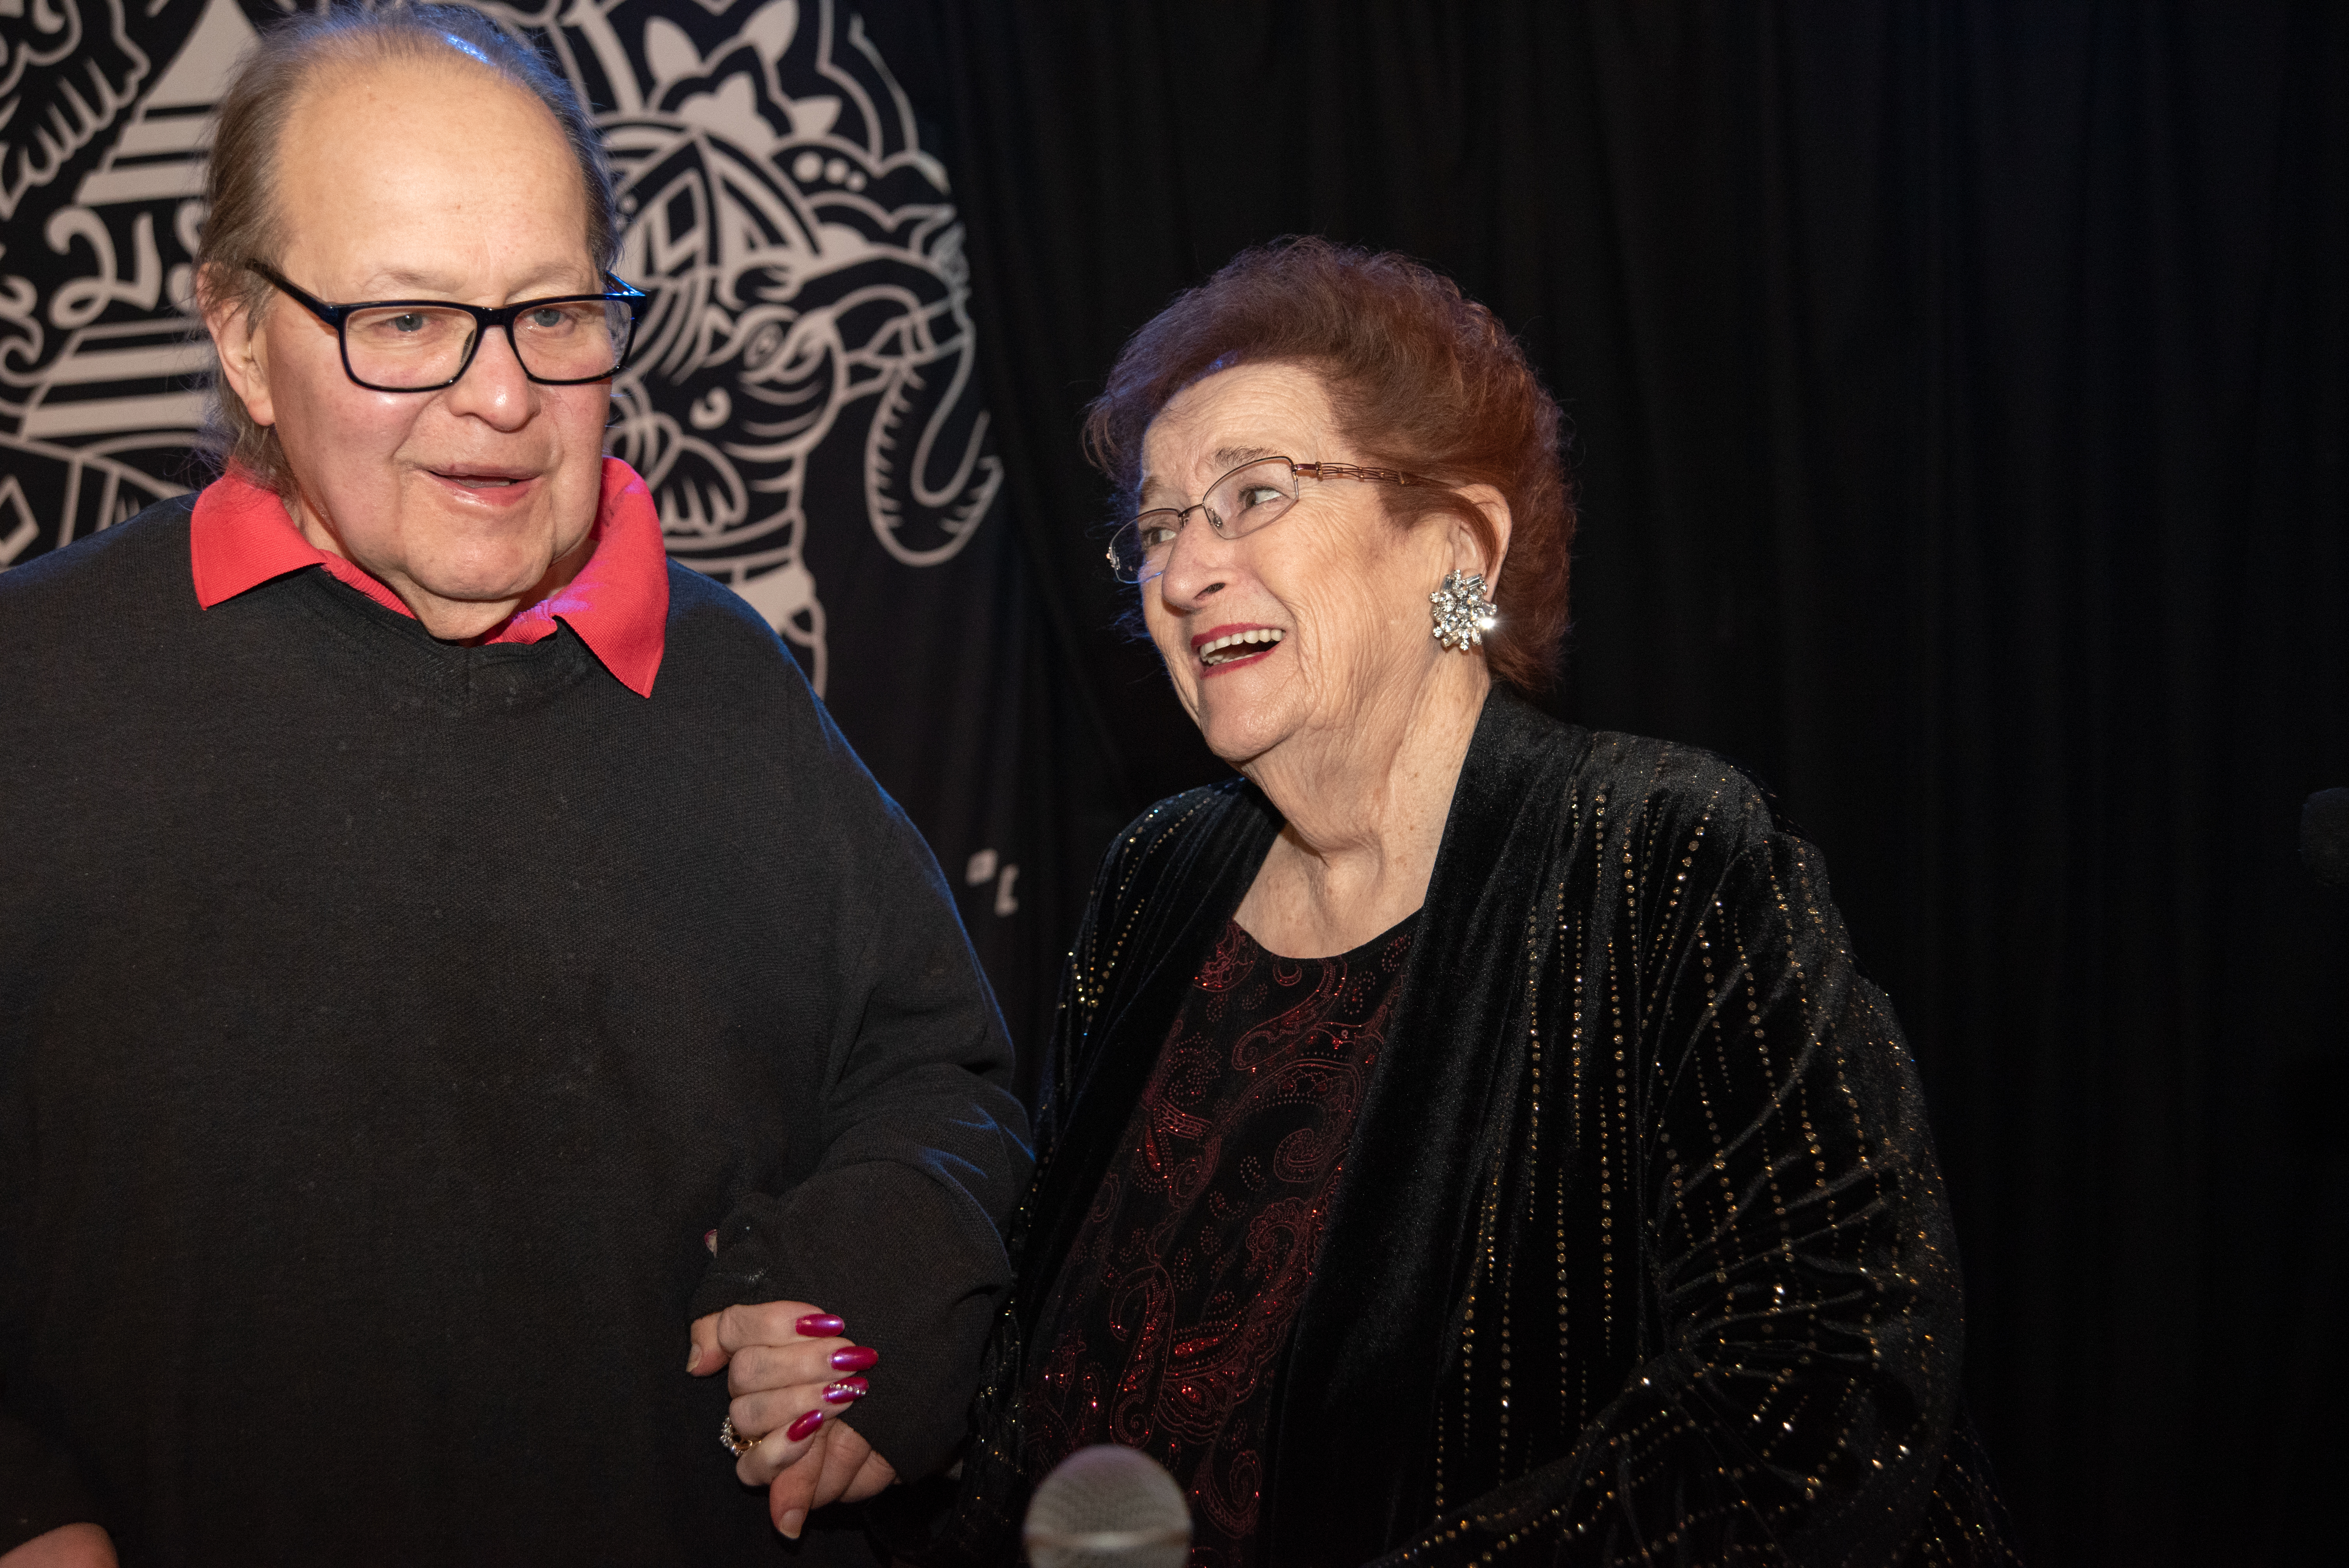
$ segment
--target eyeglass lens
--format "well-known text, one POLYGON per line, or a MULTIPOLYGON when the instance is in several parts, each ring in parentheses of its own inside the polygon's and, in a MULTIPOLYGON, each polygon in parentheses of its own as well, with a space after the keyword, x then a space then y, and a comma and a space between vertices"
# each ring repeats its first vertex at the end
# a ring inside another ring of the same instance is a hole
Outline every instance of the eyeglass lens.
MULTIPOLYGON (((345 322, 345 346, 350 374, 359 381, 388 389, 427 388, 449 383, 465 364, 478 324, 467 311, 409 304, 353 311, 345 322)), ((625 301, 590 300, 552 302, 528 310, 512 321, 512 346, 527 375, 543 381, 583 381, 601 378, 614 371, 625 356, 633 319, 625 301)))
MULTIPOLYGON (((1234 540, 1266 526, 1284 513, 1299 496, 1299 478, 1288 460, 1277 458, 1259 460, 1231 471, 1215 483, 1202 501, 1216 534, 1234 540)), ((1112 548, 1112 563, 1122 580, 1142 582, 1163 572, 1185 518, 1170 508, 1145 512, 1119 529, 1112 548)))

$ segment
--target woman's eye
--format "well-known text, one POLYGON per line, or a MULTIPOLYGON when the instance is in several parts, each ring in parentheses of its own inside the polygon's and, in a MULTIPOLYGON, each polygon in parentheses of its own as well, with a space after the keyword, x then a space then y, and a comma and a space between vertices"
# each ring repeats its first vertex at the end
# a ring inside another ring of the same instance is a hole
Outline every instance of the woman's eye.
POLYGON ((412 335, 423 332, 428 327, 429 318, 425 314, 419 312, 406 312, 395 315, 388 318, 388 325, 393 332, 402 335, 412 335))
POLYGON ((1269 504, 1283 498, 1283 492, 1273 485, 1250 485, 1240 490, 1237 501, 1237 509, 1243 511, 1260 505, 1269 504))
POLYGON ((1172 543, 1178 531, 1174 524, 1164 519, 1143 521, 1138 524, 1137 532, 1142 548, 1145 551, 1152 551, 1166 547, 1172 543))

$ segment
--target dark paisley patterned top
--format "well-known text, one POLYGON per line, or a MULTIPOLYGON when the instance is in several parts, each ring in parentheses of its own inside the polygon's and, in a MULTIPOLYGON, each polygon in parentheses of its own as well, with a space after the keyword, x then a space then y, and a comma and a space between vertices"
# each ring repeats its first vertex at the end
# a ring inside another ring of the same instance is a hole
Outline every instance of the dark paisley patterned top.
POLYGON ((1027 1398, 1027 1468, 1040 1476, 1081 1446, 1111 1441, 1150 1452, 1187 1489, 1194 1519, 1194 1565, 1226 1568, 1263 1561, 1258 1505, 1273 1373, 1314 1267, 1327 1198, 1340 1174, 1358 1106, 1384 1043, 1396 981, 1410 947, 1415 916, 1348 954, 1299 960, 1269 954, 1232 920, 1192 982, 1109 1171, 1040 1314, 1027 1398))

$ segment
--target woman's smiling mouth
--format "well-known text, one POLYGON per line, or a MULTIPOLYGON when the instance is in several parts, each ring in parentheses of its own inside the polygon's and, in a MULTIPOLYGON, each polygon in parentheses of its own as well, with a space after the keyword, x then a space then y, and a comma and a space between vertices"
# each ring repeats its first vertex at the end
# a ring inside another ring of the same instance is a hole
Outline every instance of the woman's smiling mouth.
POLYGON ((1221 629, 1195 643, 1195 654, 1202 665, 1209 669, 1269 653, 1286 635, 1280 629, 1268 627, 1247 627, 1226 630, 1221 629))

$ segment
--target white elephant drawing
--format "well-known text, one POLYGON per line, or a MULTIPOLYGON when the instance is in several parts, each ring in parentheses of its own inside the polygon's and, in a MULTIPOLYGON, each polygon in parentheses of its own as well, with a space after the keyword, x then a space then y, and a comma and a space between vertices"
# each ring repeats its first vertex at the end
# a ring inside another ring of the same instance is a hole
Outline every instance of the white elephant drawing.
POLYGON ((859 440, 864 521, 892 560, 918 569, 952 560, 983 521, 1001 483, 977 381, 961 230, 940 164, 920 148, 911 108, 852 15, 841 32, 832 4, 771 0, 707 57, 667 17, 646 15, 637 72, 615 24, 644 8, 608 6, 591 27, 582 7, 563 13, 567 40, 598 52, 604 82, 633 71, 634 100, 600 118, 627 220, 621 272, 652 296, 631 364, 616 386, 613 450, 644 473, 657 498, 671 555, 730 583, 807 655, 820 692, 830 663, 823 601, 806 558, 808 478, 819 449, 845 438, 859 440))

